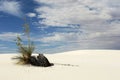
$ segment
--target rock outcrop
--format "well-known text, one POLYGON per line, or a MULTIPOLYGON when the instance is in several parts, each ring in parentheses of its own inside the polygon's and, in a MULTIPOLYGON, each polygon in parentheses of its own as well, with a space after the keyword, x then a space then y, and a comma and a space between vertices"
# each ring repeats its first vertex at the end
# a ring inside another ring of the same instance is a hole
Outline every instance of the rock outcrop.
POLYGON ((31 65, 36 66, 46 67, 53 66, 53 64, 49 62, 49 61, 43 54, 39 54, 37 57, 33 56, 30 57, 30 61, 29 59, 31 65))

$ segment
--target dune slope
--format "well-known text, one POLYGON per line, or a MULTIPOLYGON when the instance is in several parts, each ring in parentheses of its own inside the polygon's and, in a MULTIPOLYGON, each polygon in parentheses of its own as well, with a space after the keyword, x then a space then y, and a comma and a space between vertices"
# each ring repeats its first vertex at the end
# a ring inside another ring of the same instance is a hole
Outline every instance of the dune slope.
POLYGON ((118 50, 79 50, 77 51, 73 51, 61 53, 53 54, 45 54, 45 56, 51 61, 49 62, 55 63, 55 65, 51 67, 46 68, 30 66, 24 66, 16 65, 14 60, 10 59, 16 55, 17 54, 0 54, 0 80, 120 80, 120 51, 118 50))

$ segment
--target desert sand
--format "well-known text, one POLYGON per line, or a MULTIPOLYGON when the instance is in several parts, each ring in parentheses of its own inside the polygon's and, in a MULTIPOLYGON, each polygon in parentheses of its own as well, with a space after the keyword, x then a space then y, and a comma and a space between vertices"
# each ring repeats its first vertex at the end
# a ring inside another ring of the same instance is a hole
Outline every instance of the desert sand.
POLYGON ((19 53, 13 54, 0 54, 0 80, 120 80, 120 50, 79 50, 75 51, 72 51, 60 53, 52 54, 45 54, 45 55, 49 60, 51 62, 56 64, 54 66, 45 68, 41 67, 36 67, 28 65, 23 66, 19 65, 15 65, 16 61, 11 59, 13 57, 17 55, 19 53))

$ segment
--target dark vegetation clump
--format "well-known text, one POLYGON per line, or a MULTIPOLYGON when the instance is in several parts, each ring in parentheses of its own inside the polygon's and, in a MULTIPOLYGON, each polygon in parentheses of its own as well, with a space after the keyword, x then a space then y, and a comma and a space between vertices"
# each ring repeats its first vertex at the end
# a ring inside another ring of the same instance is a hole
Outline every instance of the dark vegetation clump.
POLYGON ((12 59, 17 59, 18 60, 17 64, 22 64, 23 65, 30 64, 35 66, 48 67, 54 65, 52 64, 48 61, 48 60, 43 54, 39 54, 37 57, 33 56, 32 55, 33 51, 34 53, 35 48, 34 43, 31 41, 30 36, 30 27, 26 21, 26 20, 25 18, 24 30, 24 34, 27 38, 27 44, 25 45, 20 36, 17 36, 16 42, 17 48, 18 46, 18 51, 20 54, 21 55, 17 56, 14 58, 12 59))

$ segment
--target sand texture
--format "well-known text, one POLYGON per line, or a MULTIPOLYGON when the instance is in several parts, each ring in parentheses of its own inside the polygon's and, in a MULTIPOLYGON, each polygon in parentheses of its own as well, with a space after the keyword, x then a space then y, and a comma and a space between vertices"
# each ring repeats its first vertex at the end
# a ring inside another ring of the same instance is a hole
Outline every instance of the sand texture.
POLYGON ((72 51, 60 53, 52 54, 45 54, 45 55, 49 60, 50 62, 55 63, 55 65, 51 67, 46 67, 48 68, 29 66, 31 65, 25 66, 17 65, 15 64, 15 60, 10 59, 18 54, 0 54, 0 80, 120 80, 120 51, 118 50, 78 50, 76 51, 72 51))

